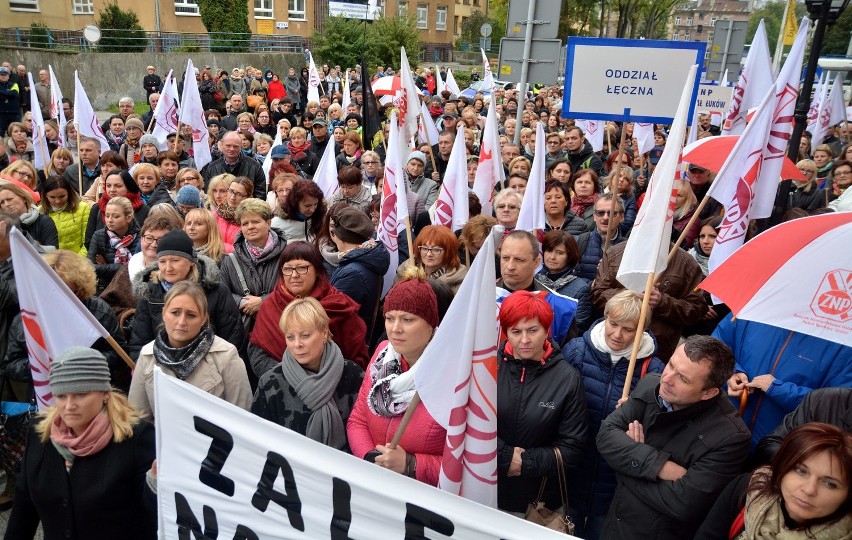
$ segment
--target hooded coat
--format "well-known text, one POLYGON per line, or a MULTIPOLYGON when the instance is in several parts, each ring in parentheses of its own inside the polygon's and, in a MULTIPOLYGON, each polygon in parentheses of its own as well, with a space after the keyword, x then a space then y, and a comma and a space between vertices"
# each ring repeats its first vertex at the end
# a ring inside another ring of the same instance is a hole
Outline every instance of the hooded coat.
POLYGON ((331 276, 331 285, 361 305, 358 314, 365 323, 368 329, 372 328, 376 314, 376 309, 382 289, 384 275, 390 266, 390 255, 383 243, 379 242, 371 242, 351 251, 342 257, 337 268, 331 276))

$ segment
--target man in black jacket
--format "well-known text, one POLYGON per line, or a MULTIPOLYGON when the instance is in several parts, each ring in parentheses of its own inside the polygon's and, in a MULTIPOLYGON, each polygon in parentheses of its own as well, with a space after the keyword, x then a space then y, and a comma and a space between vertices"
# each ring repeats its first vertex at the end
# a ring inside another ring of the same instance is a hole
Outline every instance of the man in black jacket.
POLYGON ((247 177, 254 183, 253 197, 265 199, 266 193, 266 178, 261 165, 254 159, 241 154, 241 138, 236 132, 228 132, 221 138, 221 145, 224 156, 209 163, 202 168, 201 173, 204 180, 206 190, 211 178, 224 173, 247 177))
POLYGON ((570 162, 572 171, 576 172, 583 169, 591 169, 597 174, 600 179, 607 175, 602 160, 593 151, 591 145, 585 138, 585 136, 581 128, 577 126, 567 128, 565 137, 568 154, 568 158, 570 162))
POLYGON ((154 66, 149 65, 147 68, 147 73, 143 79, 143 86, 148 97, 153 93, 161 91, 163 82, 159 75, 156 74, 154 66))
POLYGON ((733 352, 722 342, 709 336, 692 336, 675 351, 661 375, 649 374, 639 382, 628 400, 603 421, 596 440, 601 455, 616 472, 618 484, 600 539, 677 540, 692 537, 721 491, 739 472, 748 455, 750 443, 750 433, 727 397, 721 393, 720 387, 732 375, 734 368, 733 352))

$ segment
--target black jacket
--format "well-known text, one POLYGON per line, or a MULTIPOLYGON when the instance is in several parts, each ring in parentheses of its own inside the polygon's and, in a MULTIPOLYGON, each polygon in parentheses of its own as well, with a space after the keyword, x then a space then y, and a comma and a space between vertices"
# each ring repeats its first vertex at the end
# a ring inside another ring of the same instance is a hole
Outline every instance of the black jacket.
POLYGON ((560 450, 566 471, 577 466, 581 459, 587 434, 586 400, 580 373, 564 361, 558 345, 550 339, 552 351, 543 361, 517 360, 505 351, 507 343, 503 343, 498 350, 497 401, 497 431, 498 509, 522 513, 528 504, 536 499, 543 475, 548 477, 544 498, 548 508, 556 508, 562 505, 559 497, 554 446, 560 450), (514 477, 507 476, 515 446, 523 449, 521 475, 514 477))
POLYGON ((364 320, 368 330, 373 328, 374 316, 382 289, 384 275, 390 266, 390 256, 383 243, 379 242, 372 247, 355 249, 343 256, 331 277, 331 285, 351 298, 360 305, 359 316, 364 320))
POLYGON ((567 157, 570 163, 572 171, 576 172, 582 169, 592 169, 598 176, 601 180, 607 175, 602 161, 593 151, 591 145, 588 140, 585 140, 583 148, 576 152, 568 152, 567 157))
POLYGON ((254 185, 253 192, 253 197, 265 200, 266 192, 266 177, 260 164, 254 159, 250 157, 241 155, 233 166, 226 165, 224 158, 217 159, 209 163, 202 168, 201 173, 205 183, 205 191, 209 183, 211 178, 224 173, 229 173, 235 176, 245 176, 252 180, 254 185))
POLYGON ((287 244, 284 234, 276 229, 270 229, 270 233, 278 236, 278 243, 272 251, 264 255, 256 261, 251 258, 246 247, 246 242, 242 232, 238 232, 233 244, 234 252, 222 258, 221 265, 221 280, 230 292, 234 301, 237 305, 245 294, 237 272, 234 265, 233 256, 236 256, 250 295, 265 298, 270 294, 280 278, 278 267, 281 255, 287 244))
POLYGON ((15 279, 14 268, 11 257, 4 261, 0 261, 0 359, 5 358, 8 341, 6 337, 11 327, 16 316, 18 316, 20 310, 15 279))
MULTIPOLYGON (((78 194, 81 196, 86 193, 97 178, 101 176, 101 167, 99 162, 92 174, 88 174, 84 166, 82 170, 82 192, 78 194)), ((64 173, 65 178, 70 182, 75 189, 79 188, 79 183, 78 172, 81 166, 81 163, 72 163, 67 168, 64 173)))
POLYGON ((649 374, 636 385, 629 399, 604 420, 596 440, 599 452, 616 473, 618 484, 600 540, 648 540, 679 540, 692 537, 721 491, 740 471, 749 451, 751 435, 727 396, 720 394, 673 412, 666 412, 657 401, 661 375, 649 374), (688 471, 678 481, 664 481, 656 478, 666 461, 673 461, 688 471), (627 435, 628 424, 637 419, 644 428, 645 443, 637 443, 627 435))
MULTIPOLYGON (((245 358, 245 333, 239 310, 230 293, 222 282, 218 267, 214 261, 204 256, 198 256, 197 263, 200 275, 199 282, 207 296, 209 317, 216 335, 234 345, 240 351, 241 357, 245 358)), ((154 340, 157 331, 162 323, 162 311, 166 292, 160 282, 157 263, 153 263, 133 279, 132 284, 134 296, 139 299, 132 325, 132 332, 127 355, 136 360, 142 347, 154 340)))
MULTIPOLYGON (((87 256, 94 266, 98 283, 98 292, 102 291, 111 281, 123 263, 115 262, 116 249, 111 244, 107 229, 104 227, 94 232, 88 247, 87 256), (96 262, 96 255, 101 255, 106 260, 106 264, 100 264, 96 262)), ((141 240, 140 227, 133 219, 127 233, 136 235, 133 242, 127 247, 131 255, 139 252, 141 240)))
POLYGON ((58 249, 59 245, 59 237, 55 222, 48 215, 39 214, 32 224, 22 224, 21 228, 35 240, 43 246, 51 246, 58 249))
POLYGON ((160 92, 162 88, 163 82, 159 75, 155 74, 146 74, 143 79, 143 86, 145 89, 147 95, 149 96, 153 93, 160 92))
MULTIPOLYGON (((92 237, 96 231, 104 228, 105 224, 103 220, 103 215, 101 211, 100 206, 96 204, 90 211, 85 236, 85 245, 89 247, 92 237)), ((142 226, 150 211, 150 207, 143 203, 140 207, 134 210, 134 219, 137 225, 142 226)))
POLYGON ((161 203, 166 203, 172 206, 176 206, 170 194, 168 189, 164 183, 160 181, 148 197, 146 204, 149 208, 161 203))
POLYGON ((108 540, 118 538, 130 540, 155 539, 157 526, 156 496, 147 485, 145 477, 156 455, 154 429, 151 424, 141 423, 134 427, 133 436, 120 443, 111 442, 102 450, 92 455, 76 458, 70 474, 66 472, 64 460, 51 442, 43 443, 34 429, 30 430, 21 472, 18 476, 13 507, 5 535, 6 540, 33 538, 40 520, 43 526, 45 540, 108 540))

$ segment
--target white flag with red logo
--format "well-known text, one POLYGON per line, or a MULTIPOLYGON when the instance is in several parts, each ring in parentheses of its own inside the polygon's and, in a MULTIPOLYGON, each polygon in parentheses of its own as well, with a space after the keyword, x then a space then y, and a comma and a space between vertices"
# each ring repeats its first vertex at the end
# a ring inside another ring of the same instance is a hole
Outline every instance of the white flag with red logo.
POLYGON ((649 123, 635 122, 634 127, 633 136, 637 139, 638 147, 638 154, 644 154, 648 152, 655 146, 654 141, 654 123, 649 123))
POLYGON ((604 131, 605 123, 597 120, 575 120, 575 124, 580 127, 594 152, 598 152, 603 150, 604 136, 604 131))
POLYGON ((544 195, 545 181, 545 165, 546 157, 545 138, 543 122, 537 122, 535 151, 528 183, 523 198, 519 215, 516 226, 516 230, 522 230, 532 232, 536 230, 543 230, 545 226, 544 195))
POLYGON ((492 215, 494 191, 494 187, 505 179, 505 173, 501 159, 498 126, 499 119, 496 112, 495 99, 490 99, 488 111, 481 141, 478 165, 474 181, 473 191, 477 195, 482 206, 482 215, 492 215))
POLYGON ((827 73, 825 70, 821 75, 813 91, 813 98, 810 104, 807 119, 807 131, 813 133, 822 100, 825 98, 824 93, 827 90, 825 86, 827 73))
MULTIPOLYGON (((32 141, 34 152, 34 159, 33 164, 36 169, 44 169, 50 161, 51 157, 47 146, 47 142, 45 132, 44 120, 42 116, 41 109, 36 92, 30 92, 30 109, 32 116, 32 141)), ((30 71, 27 75, 30 88, 36 88, 30 71)))
POLYGON ((463 134, 464 126, 459 126, 459 131, 456 136, 447 166, 446 173, 435 204, 433 223, 437 225, 443 225, 454 231, 459 230, 466 224, 469 218, 467 172, 467 150, 463 134))
POLYGON ((778 185, 789 142, 793 129, 795 109, 799 91, 799 84, 809 28, 809 20, 804 17, 798 33, 774 86, 776 99, 771 127, 763 151, 762 164, 759 171, 760 177, 754 184, 754 200, 751 206, 750 219, 768 218, 772 213, 778 185))
POLYGON ((309 61, 308 86, 307 100, 312 101, 319 102, 319 87, 321 79, 312 55, 309 50, 307 52, 309 61))
POLYGON ((100 338, 108 338, 109 334, 44 260, 16 227, 9 235, 13 266, 15 272, 18 298, 38 408, 42 409, 53 404, 54 397, 49 386, 49 372, 52 359, 71 346, 90 346, 100 338))
POLYGON ((445 83, 440 74, 440 70, 438 64, 436 64, 434 73, 434 77, 436 84, 436 95, 440 95, 445 88, 445 83))
POLYGON ((180 111, 179 124, 192 126, 193 156, 198 171, 212 161, 208 137, 207 125, 196 79, 196 71, 191 60, 188 60, 185 75, 183 93, 181 100, 183 106, 180 111))
POLYGON ((281 131, 276 125, 276 135, 271 146, 269 151, 265 157, 262 166, 263 171, 266 178, 266 183, 268 187, 272 180, 269 176, 271 169, 272 165, 271 150, 277 146, 282 144, 282 138, 281 131))
POLYGON ((395 275, 399 262, 399 251, 398 232, 408 214, 405 179, 403 173, 403 161, 401 155, 401 149, 402 141, 395 111, 392 111, 390 121, 386 160, 379 222, 377 232, 377 237, 386 247, 390 255, 390 264, 384 278, 382 297, 388 292, 394 281, 395 275))
POLYGON ((424 143, 432 145, 437 143, 439 136, 436 124, 432 121, 431 116, 425 103, 421 103, 421 113, 418 124, 418 138, 422 144, 424 143))
POLYGON ((154 123, 152 134, 158 139, 160 151, 166 149, 167 136, 172 133, 176 133, 178 128, 179 108, 177 88, 170 70, 163 84, 163 89, 153 114, 154 123))
POLYGON ((494 81, 490 63, 483 49, 480 49, 482 57, 483 65, 483 83, 480 88, 489 92, 493 92, 494 81))
MULTIPOLYGON (((423 404, 436 422, 446 429, 447 433, 438 485, 440 489, 493 508, 497 506, 497 418, 496 411, 497 389, 497 352, 498 335, 494 300, 496 275, 492 257, 479 255, 473 262, 433 339, 422 354, 415 376, 415 385, 423 404), (454 354, 447 354, 447 344, 452 344, 454 354)), ((489 234, 481 250, 482 254, 494 253, 494 238, 489 234)))
POLYGON ((830 90, 824 90, 825 95, 823 100, 820 104, 816 124, 813 131, 812 146, 814 148, 823 142, 829 135, 833 126, 846 121, 846 113, 845 104, 843 98, 843 81, 842 77, 838 75, 831 86, 830 90))
POLYGON ((50 86, 50 104, 51 118, 56 119, 59 126, 59 140, 60 146, 67 147, 66 132, 67 121, 62 104, 63 97, 56 77, 51 66, 49 64, 50 86))
POLYGON ((653 272, 658 275, 666 269, 668 252, 671 241, 672 218, 677 191, 674 187, 674 181, 679 175, 678 166, 682 150, 687 119, 698 66, 693 66, 689 71, 667 143, 650 180, 644 201, 638 213, 636 221, 626 245, 617 276, 618 281, 630 290, 641 292, 645 291, 649 274, 653 272))
POLYGON ((101 148, 101 153, 111 150, 109 145, 99 124, 93 108, 75 70, 75 91, 74 114, 74 124, 77 131, 80 136, 90 137, 98 140, 101 148))
POLYGON ((417 118, 420 113, 420 95, 414 82, 409 62, 406 53, 405 48, 401 46, 401 60, 399 74, 401 87, 398 93, 400 97, 394 100, 394 105, 399 108, 400 113, 399 124, 402 129, 400 136, 403 141, 407 141, 417 133, 417 118))
POLYGON ((339 189, 338 179, 338 173, 335 150, 335 144, 328 142, 313 177, 313 181, 319 186, 323 193, 326 200, 333 196, 339 189))
POLYGON ((461 95, 461 91, 452 73, 452 70, 448 68, 446 72, 446 79, 445 83, 446 89, 457 96, 461 95))
POLYGON ((748 110, 757 106, 767 90, 774 85, 774 80, 769 51, 767 36, 763 20, 761 20, 752 42, 745 64, 738 81, 733 91, 731 102, 721 133, 723 135, 738 135, 744 131, 746 124, 746 115, 748 110))

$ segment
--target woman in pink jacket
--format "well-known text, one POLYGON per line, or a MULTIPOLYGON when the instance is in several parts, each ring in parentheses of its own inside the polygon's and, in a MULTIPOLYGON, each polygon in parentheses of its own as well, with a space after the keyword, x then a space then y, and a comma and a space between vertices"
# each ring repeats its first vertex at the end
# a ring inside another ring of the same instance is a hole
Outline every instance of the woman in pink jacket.
POLYGON ((237 206, 244 200, 252 196, 253 190, 253 183, 248 177, 236 177, 231 179, 224 202, 217 207, 215 217, 225 248, 226 253, 230 253, 234 251, 233 244, 237 235, 241 230, 240 225, 237 221, 235 215, 237 206))
POLYGON ((424 279, 420 277, 399 282, 386 295, 383 311, 388 340, 380 344, 369 365, 347 427, 349 442, 353 454, 377 465, 436 486, 447 433, 422 406, 417 408, 398 446, 392 450, 388 447, 415 392, 414 377, 418 360, 429 342, 439 321, 437 299, 432 289, 424 279))

